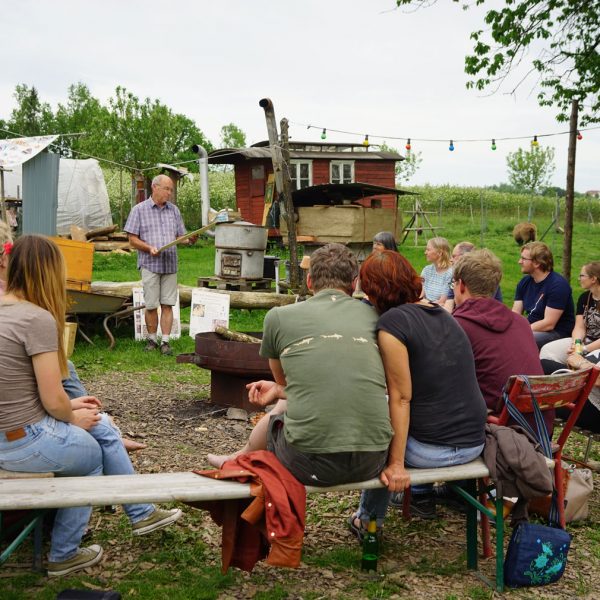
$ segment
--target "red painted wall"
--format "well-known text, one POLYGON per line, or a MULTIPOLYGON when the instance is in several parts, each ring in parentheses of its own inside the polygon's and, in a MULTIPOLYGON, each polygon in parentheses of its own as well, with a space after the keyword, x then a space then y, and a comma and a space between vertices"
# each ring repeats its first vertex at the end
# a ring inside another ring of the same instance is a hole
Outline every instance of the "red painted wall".
MULTIPOLYGON (((264 205, 264 190, 269 174, 273 173, 271 160, 262 159, 260 160, 244 161, 235 165, 235 179, 237 208, 241 213, 243 219, 256 224, 262 224, 264 205), (263 183, 252 179, 252 167, 263 165, 265 176, 263 183)), ((355 182, 366 183, 388 187, 395 187, 395 173, 393 161, 372 160, 374 161, 358 160, 355 163, 355 182)), ((313 159, 313 185, 329 184, 329 159, 313 159)), ((382 208, 393 208, 396 204, 396 195, 378 195, 374 198, 380 198, 382 208)), ((361 202, 366 206, 371 206, 371 198, 361 202)))

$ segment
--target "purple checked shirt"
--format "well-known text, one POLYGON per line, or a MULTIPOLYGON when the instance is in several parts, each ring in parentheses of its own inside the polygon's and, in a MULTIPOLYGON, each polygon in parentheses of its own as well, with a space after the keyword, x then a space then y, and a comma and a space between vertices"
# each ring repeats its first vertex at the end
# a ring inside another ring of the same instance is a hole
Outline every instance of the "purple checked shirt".
MULTIPOLYGON (((186 230, 179 209, 169 201, 161 208, 150 198, 134 206, 127 220, 124 230, 128 233, 136 235, 147 244, 159 248, 185 234, 186 230)), ((137 264, 139 270, 143 268, 154 273, 164 274, 177 272, 177 248, 174 246, 165 250, 155 257, 146 252, 138 250, 138 257, 137 264)))

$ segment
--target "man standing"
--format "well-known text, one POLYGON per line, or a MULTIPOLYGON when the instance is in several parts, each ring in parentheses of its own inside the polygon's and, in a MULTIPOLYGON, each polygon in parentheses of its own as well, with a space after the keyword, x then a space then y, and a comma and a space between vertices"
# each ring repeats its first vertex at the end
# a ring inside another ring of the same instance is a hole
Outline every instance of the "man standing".
POLYGON ((131 211, 124 229, 129 235, 129 244, 138 251, 137 267, 141 270, 145 304, 145 318, 148 334, 148 340, 145 350, 150 351, 159 348, 162 355, 171 355, 172 351, 169 343, 173 320, 172 308, 177 302, 177 248, 173 246, 160 252, 160 248, 187 233, 179 209, 169 201, 174 189, 172 180, 167 175, 157 175, 152 182, 152 193, 151 197, 135 206, 131 211), (160 347, 157 338, 159 304, 161 308, 160 324, 162 335, 160 347))
POLYGON ((520 315, 525 312, 532 329, 538 348, 551 341, 570 336, 575 323, 574 306, 571 287, 564 277, 553 271, 553 254, 547 245, 541 242, 530 242, 522 247, 519 262, 521 270, 525 275, 517 285, 514 304, 512 310, 520 315))

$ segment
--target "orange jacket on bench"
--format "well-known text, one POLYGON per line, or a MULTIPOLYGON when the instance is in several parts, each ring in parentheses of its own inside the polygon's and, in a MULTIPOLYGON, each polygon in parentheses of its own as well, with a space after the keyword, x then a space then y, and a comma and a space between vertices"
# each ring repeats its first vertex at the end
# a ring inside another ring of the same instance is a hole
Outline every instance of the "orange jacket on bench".
POLYGON ((261 450, 240 456, 223 464, 221 470, 198 471, 194 473, 218 479, 232 479, 251 484, 252 499, 221 500, 189 503, 193 506, 209 510, 214 521, 222 527, 222 572, 226 572, 231 565, 250 572, 257 561, 267 556, 267 563, 273 566, 297 567, 300 563, 305 523, 306 490, 278 460, 273 453, 261 450))

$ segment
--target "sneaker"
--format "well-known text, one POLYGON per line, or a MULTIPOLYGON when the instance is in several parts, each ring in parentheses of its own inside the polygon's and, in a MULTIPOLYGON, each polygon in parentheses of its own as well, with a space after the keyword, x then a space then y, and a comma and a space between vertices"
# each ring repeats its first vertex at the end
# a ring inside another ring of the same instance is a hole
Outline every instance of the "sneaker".
POLYGON ((101 559, 103 555, 103 550, 101 546, 97 545, 93 545, 83 548, 79 548, 75 556, 65 561, 51 562, 48 563, 48 576, 53 577, 62 576, 97 564, 101 559))
POLYGON ((443 484, 438 486, 434 487, 434 495, 436 502, 453 510, 463 514, 466 514, 468 506, 466 501, 458 494, 445 484, 443 484))
POLYGON ((160 346, 160 351, 162 355, 172 355, 172 350, 168 342, 162 342, 160 346))
MULTIPOLYGON (((433 493, 427 493, 425 494, 411 494, 410 509, 410 515, 424 519, 436 519, 437 517, 435 499, 433 493)), ((390 505, 403 509, 404 492, 393 492, 390 498, 390 505)))
POLYGON ((144 535, 163 528, 177 521, 182 515, 182 511, 179 509, 164 510, 160 509, 155 509, 155 511, 148 517, 132 525, 133 531, 133 535, 144 535))
POLYGON ((159 347, 157 342, 153 340, 149 339, 148 340, 146 345, 143 351, 150 352, 155 350, 159 347))

